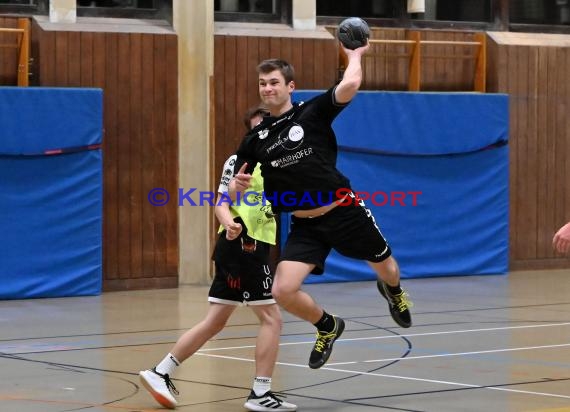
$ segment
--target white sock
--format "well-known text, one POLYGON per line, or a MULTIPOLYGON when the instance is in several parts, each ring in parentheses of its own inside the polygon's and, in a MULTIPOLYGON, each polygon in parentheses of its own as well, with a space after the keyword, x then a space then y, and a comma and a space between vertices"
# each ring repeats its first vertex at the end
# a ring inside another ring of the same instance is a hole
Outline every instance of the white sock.
POLYGON ((176 367, 180 366, 180 361, 177 360, 175 356, 170 353, 169 353, 155 368, 158 373, 163 374, 167 374, 171 377, 176 367))
POLYGON ((260 396, 271 390, 271 377, 255 377, 253 384, 253 391, 255 392, 256 396, 260 396))

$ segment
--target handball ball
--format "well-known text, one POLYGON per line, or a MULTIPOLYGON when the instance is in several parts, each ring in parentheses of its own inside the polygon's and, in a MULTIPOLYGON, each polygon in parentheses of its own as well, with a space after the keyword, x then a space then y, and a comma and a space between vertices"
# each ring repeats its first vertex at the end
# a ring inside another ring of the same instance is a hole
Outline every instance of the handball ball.
POLYGON ((366 45, 370 32, 368 24, 362 19, 358 17, 349 17, 341 22, 338 28, 338 38, 345 48, 353 50, 366 45))

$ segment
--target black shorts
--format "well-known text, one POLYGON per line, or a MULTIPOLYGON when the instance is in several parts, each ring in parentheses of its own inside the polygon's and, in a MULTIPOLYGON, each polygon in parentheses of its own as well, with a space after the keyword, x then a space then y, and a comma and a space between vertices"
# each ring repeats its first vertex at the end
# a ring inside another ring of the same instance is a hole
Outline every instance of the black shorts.
POLYGON ((225 236, 225 231, 220 234, 215 247, 213 258, 215 262, 215 276, 209 291, 208 301, 217 303, 233 305, 266 305, 276 303, 271 294, 273 275, 269 265, 269 244, 255 240, 242 233, 236 240, 228 241, 225 236))
POLYGON ((312 274, 323 274, 326 259, 332 248, 347 257, 374 262, 381 262, 391 256, 391 250, 376 223, 372 214, 361 200, 356 206, 354 200, 347 206, 338 206, 322 216, 311 218, 298 218, 292 215, 290 232, 284 249, 280 257, 279 261, 294 261, 315 264, 312 274))

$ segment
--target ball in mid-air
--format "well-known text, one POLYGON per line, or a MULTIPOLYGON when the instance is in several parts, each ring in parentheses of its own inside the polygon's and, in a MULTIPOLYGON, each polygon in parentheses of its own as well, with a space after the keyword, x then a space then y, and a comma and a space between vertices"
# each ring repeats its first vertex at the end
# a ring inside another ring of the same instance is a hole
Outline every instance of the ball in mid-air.
POLYGON ((369 26, 364 20, 358 17, 349 17, 341 22, 338 28, 338 37, 341 43, 348 49, 354 50, 355 49, 366 45, 370 34, 369 26))

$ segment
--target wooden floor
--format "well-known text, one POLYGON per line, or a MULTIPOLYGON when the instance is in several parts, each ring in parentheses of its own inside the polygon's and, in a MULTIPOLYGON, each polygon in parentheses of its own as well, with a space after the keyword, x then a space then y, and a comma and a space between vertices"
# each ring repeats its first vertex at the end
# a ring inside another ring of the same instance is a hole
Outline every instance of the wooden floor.
MULTIPOLYGON (((329 311, 344 316, 347 328, 326 366, 316 372, 306 366, 314 335, 313 327, 286 314, 278 364, 272 389, 286 394, 288 401, 298 404, 300 411, 428 411, 432 412, 483 411, 570 411, 570 270, 537 272, 517 272, 502 276, 436 278, 405 280, 404 284, 415 303, 412 329, 396 327, 388 314, 386 303, 379 296, 373 282, 310 285, 305 288, 329 311)), ((207 287, 185 287, 177 289, 107 293, 97 297, 0 301, 0 411, 18 412, 39 411, 147 411, 160 409, 138 382, 138 371, 151 367, 166 354, 180 335, 202 318, 205 312, 207 287)), ((180 392, 178 410, 211 412, 240 411, 251 387, 256 319, 248 308, 240 308, 222 333, 180 367, 174 381, 180 392)))

